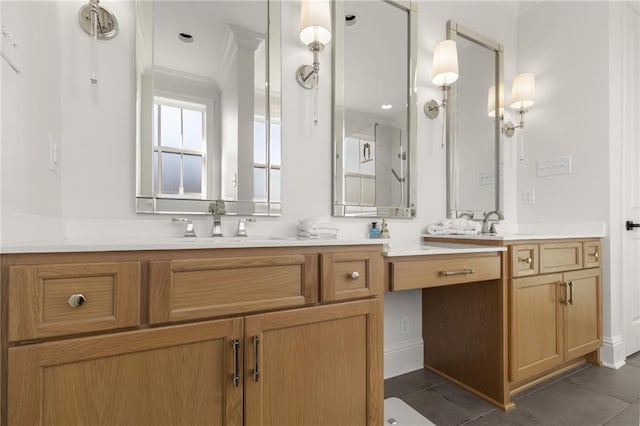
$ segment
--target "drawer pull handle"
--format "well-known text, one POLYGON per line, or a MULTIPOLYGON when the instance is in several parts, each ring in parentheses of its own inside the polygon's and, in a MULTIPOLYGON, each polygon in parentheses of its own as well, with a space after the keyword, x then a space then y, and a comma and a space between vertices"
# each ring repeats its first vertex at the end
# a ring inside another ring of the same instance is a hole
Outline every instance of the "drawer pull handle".
POLYGON ((439 271, 439 275, 444 277, 448 276, 461 275, 468 275, 473 274, 476 272, 472 269, 466 268, 462 270, 452 271, 439 271))
POLYGON ((594 254, 594 257, 597 262, 599 259, 599 253, 597 250, 594 254))
POLYGON ((518 261, 526 263, 530 265, 532 264, 532 259, 529 255, 529 257, 523 258, 518 258, 518 261))
POLYGON ((254 335, 253 339, 254 357, 254 361, 253 378, 256 383, 257 381, 258 383, 260 374, 259 369, 259 337, 254 335))
POLYGON ((238 387, 240 378, 239 375, 239 346, 240 342, 238 339, 234 339, 232 343, 233 344, 234 358, 233 372, 233 376, 232 380, 235 387, 238 387))
POLYGON ((81 306, 85 303, 87 299, 86 298, 83 294, 74 294, 69 297, 69 298, 67 302, 72 308, 76 308, 81 306))
POLYGON ((354 271, 349 274, 350 279, 354 281, 358 280, 360 276, 360 274, 358 272, 354 271))

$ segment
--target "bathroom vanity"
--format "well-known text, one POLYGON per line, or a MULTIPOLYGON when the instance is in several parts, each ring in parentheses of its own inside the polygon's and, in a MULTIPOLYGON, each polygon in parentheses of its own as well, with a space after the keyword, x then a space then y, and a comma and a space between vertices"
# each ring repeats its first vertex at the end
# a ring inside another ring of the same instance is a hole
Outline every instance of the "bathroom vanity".
MULTIPOLYGON (((479 264, 476 255, 454 265, 457 271, 474 270, 473 274, 462 274, 463 280, 445 276, 423 280, 423 332, 425 344, 425 366, 443 374, 489 400, 507 409, 511 407, 509 396, 585 362, 600 365, 599 350, 602 343, 602 298, 600 240, 596 236, 566 237, 555 235, 515 235, 504 237, 444 237, 424 236, 425 243, 442 242, 470 243, 487 247, 500 248, 501 276, 486 274, 493 260, 479 264), (438 292, 431 288, 438 284, 438 292), (445 279, 455 279, 449 284, 445 279)), ((391 261, 387 265, 393 292, 395 263, 391 261)), ((433 263, 434 258, 424 257, 412 262, 433 263)), ((402 263, 408 259, 398 258, 402 263)))
POLYGON ((49 253, 15 253, 2 255, 1 328, 2 425, 155 425, 197 424, 240 425, 327 424, 382 425, 383 382, 382 333, 383 255, 381 244, 344 245, 292 242, 290 246, 195 249, 184 244, 168 250, 77 251, 49 253))

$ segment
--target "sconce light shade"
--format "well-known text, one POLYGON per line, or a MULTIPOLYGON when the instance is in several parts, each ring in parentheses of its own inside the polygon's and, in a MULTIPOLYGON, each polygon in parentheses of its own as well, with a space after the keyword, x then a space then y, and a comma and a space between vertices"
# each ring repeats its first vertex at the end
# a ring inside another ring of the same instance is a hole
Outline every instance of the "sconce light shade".
MULTIPOLYGON (((496 100, 495 86, 491 86, 488 91, 488 116, 492 118, 496 117, 495 98, 496 100)), ((499 117, 503 117, 504 113, 504 87, 503 83, 500 83, 498 96, 499 100, 499 117)))
POLYGON ((514 78, 513 83, 510 104, 511 108, 518 109, 525 109, 535 104, 535 76, 531 73, 524 73, 518 75, 514 78))
POLYGON ((328 1, 324 0, 302 0, 302 4, 300 20, 300 38, 305 45, 309 45, 315 42, 319 42, 323 47, 331 41, 331 27, 330 6, 328 1))
POLYGON ((433 84, 440 86, 448 86, 457 80, 459 75, 458 61, 456 41, 452 40, 444 40, 435 47, 433 56, 432 79, 433 84))

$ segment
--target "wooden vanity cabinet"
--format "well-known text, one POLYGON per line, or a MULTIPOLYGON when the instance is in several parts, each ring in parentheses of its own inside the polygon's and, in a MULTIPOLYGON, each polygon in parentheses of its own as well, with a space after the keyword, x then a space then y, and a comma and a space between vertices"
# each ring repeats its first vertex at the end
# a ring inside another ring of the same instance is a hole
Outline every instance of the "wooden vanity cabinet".
MULTIPOLYGON (((37 255, 3 255, 3 277, 13 277, 9 269, 40 268, 71 262, 67 272, 84 263, 108 263, 135 262, 140 273, 132 283, 142 297, 127 305, 137 321, 123 325, 124 329, 81 329, 78 337, 71 321, 54 336, 8 342, 3 339, 2 351, 1 424, 10 426, 35 425, 281 425, 324 424, 377 425, 382 423, 383 380, 382 373, 382 249, 340 246, 327 248, 261 249, 37 255), (324 284, 335 284, 319 267, 322 256, 327 255, 325 262, 367 259, 366 279, 374 288, 364 296, 359 291, 351 298, 322 304, 317 300, 324 284), (275 289, 270 295, 268 283, 275 289), (160 288, 169 283, 169 290, 160 288)), ((2 299, 24 307, 16 288, 25 285, 10 278, 2 288, 2 299)), ((97 298, 89 297, 84 305, 70 312, 82 312, 97 298)), ((2 323, 2 336, 12 327, 11 321, 2 323)), ((64 290, 74 291, 65 280, 64 290)), ((111 299, 124 303, 116 295, 111 299)))
POLYGON ((540 273, 521 278, 522 268, 513 267, 511 271, 510 291, 510 380, 513 384, 512 388, 518 388, 530 380, 550 372, 599 349, 602 341, 601 286, 601 273, 599 264, 599 240, 516 245, 510 246, 511 264, 519 266, 522 250, 540 254, 540 273), (584 252, 591 253, 592 260, 588 268, 583 268, 584 252))

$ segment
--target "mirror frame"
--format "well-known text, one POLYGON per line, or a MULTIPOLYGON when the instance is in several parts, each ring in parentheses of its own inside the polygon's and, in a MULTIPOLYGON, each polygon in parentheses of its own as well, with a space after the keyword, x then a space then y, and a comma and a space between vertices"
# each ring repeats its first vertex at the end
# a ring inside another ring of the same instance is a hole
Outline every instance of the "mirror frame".
MULTIPOLYGON (((458 178, 459 169, 457 161, 457 127, 458 123, 457 114, 458 97, 457 86, 453 84, 446 110, 446 131, 447 163, 446 167, 447 179, 447 217, 456 218, 469 213, 473 214, 473 219, 483 219, 483 210, 460 210, 457 205, 458 187, 459 183, 458 178)), ((503 80, 503 45, 477 32, 450 20, 446 26, 447 39, 457 41, 460 36, 495 53, 494 69, 495 81, 495 87, 499 88, 503 80)), ((502 211, 502 193, 503 189, 502 178, 502 127, 503 119, 494 119, 495 158, 495 197, 494 210, 502 211)))
MULTIPOLYGON (((217 200, 162 197, 158 197, 154 194, 141 194, 141 172, 143 163, 150 169, 150 162, 143 157, 141 145, 141 123, 148 123, 148 119, 142 111, 141 105, 143 77, 136 68, 137 81, 136 118, 136 179, 135 212, 149 214, 210 214, 209 209, 210 203, 217 200)), ((275 95, 271 93, 272 81, 282 80, 281 64, 282 58, 281 54, 282 32, 281 28, 282 18, 282 0, 264 0, 267 4, 267 37, 265 86, 268 88, 265 94, 265 115, 267 156, 270 151, 270 144, 272 116, 272 111, 281 111, 281 98, 280 94, 275 95)), ((259 216, 281 216, 282 201, 275 202, 270 200, 270 173, 267 173, 266 179, 267 193, 267 201, 237 200, 225 200, 226 215, 259 216)), ((153 22, 150 27, 140 28, 140 14, 143 9, 153 8, 153 3, 145 0, 136 0, 136 56, 144 54, 144 41, 153 43, 153 22)), ((280 126, 282 123, 282 116, 280 112, 280 126)), ((152 61, 153 51, 150 58, 145 58, 152 61)), ((136 66, 138 66, 138 57, 136 57, 136 66)), ((145 77, 152 81, 154 77, 145 77)), ((219 194, 222 188, 218 188, 219 194)))
POLYGON ((417 91, 417 60, 418 10, 417 1, 413 0, 405 1, 379 0, 408 12, 408 48, 407 79, 408 83, 407 92, 407 122, 409 158, 408 163, 409 170, 408 177, 408 196, 407 205, 403 207, 393 206, 371 206, 372 213, 361 213, 362 206, 348 205, 339 201, 344 199, 344 172, 342 162, 343 145, 345 137, 344 120, 345 101, 344 96, 344 55, 345 51, 344 40, 344 25, 337 25, 338 22, 344 22, 345 11, 344 2, 340 1, 333 2, 333 103, 333 158, 332 215, 339 217, 375 217, 414 218, 416 214, 417 188, 417 91))

